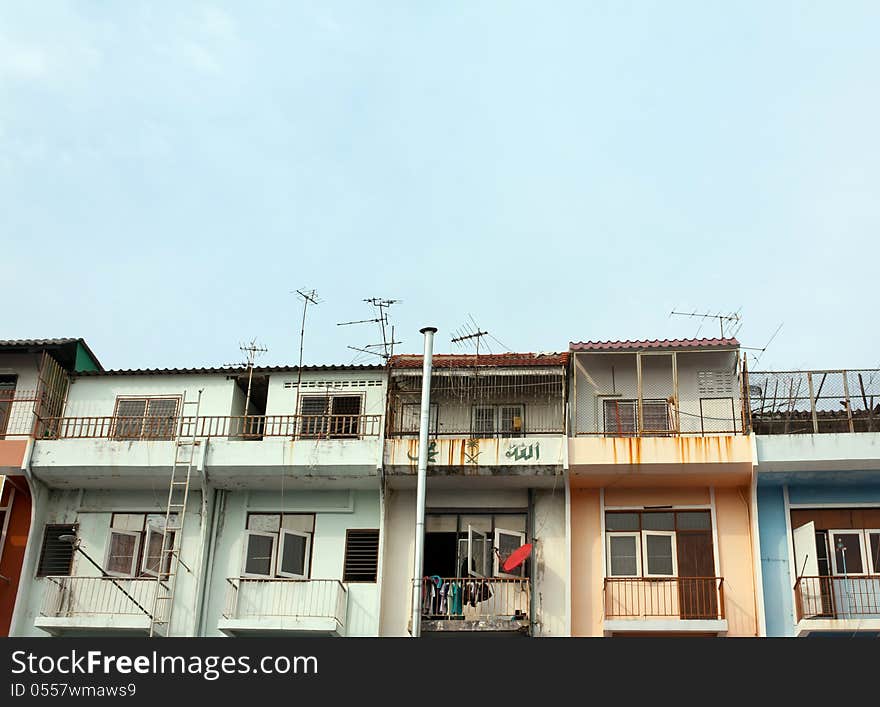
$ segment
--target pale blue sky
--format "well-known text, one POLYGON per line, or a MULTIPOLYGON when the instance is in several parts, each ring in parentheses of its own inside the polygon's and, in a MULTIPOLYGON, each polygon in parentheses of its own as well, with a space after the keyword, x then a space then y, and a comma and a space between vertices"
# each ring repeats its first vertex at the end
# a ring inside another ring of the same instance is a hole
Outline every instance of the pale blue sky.
POLYGON ((742 344, 759 347, 785 322, 759 367, 876 367, 880 362, 877 315, 880 215, 880 2, 327 2, 6 2, 0 3, 0 212, 6 297, 0 338, 84 336, 107 367, 212 365, 239 361, 238 342, 255 336, 271 350, 260 363, 291 363, 297 359, 300 309, 292 289, 314 286, 324 302, 309 314, 305 361, 347 363, 356 355, 345 347, 377 340, 371 327, 336 327, 336 322, 369 317, 363 297, 401 298, 393 313, 403 350, 419 350, 421 325, 438 325, 437 351, 455 351, 447 339, 470 315, 513 350, 561 350, 572 340, 693 336, 700 323, 668 318, 671 309, 743 311, 742 344))

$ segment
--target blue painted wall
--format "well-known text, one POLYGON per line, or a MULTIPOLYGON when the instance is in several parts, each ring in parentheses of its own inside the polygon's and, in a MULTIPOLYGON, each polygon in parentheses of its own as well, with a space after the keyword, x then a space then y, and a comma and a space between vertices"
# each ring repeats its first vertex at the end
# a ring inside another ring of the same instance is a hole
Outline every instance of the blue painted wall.
MULTIPOLYGON (((790 538, 787 531, 784 501, 784 486, 762 486, 760 474, 757 495, 760 549, 767 636, 793 636, 795 623, 793 595, 789 555, 790 538)), ((820 507, 825 504, 854 504, 875 503, 880 506, 880 483, 859 486, 811 485, 798 484, 793 478, 794 483, 788 486, 790 504, 808 504, 820 507)))

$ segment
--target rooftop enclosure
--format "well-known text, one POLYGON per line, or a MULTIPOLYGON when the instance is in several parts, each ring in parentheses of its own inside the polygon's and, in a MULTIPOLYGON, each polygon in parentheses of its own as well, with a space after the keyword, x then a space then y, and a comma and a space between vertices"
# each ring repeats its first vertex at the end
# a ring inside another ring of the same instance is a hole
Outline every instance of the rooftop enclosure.
POLYGON ((759 435, 807 434, 862 432, 880 432, 880 369, 838 370, 759 372, 747 372, 749 411, 752 433, 759 435))
MULTIPOLYGON (((565 368, 568 357, 564 354, 503 354, 478 356, 434 356, 431 385, 430 436, 434 438, 450 437, 499 438, 521 437, 537 435, 560 435, 565 433, 565 368)), ((422 356, 397 356, 391 361, 388 432, 391 437, 418 437, 419 429, 422 367, 422 356)))
POLYGON ((746 428, 741 401, 742 379, 737 340, 731 339, 707 339, 682 342, 589 342, 572 344, 572 436, 623 437, 692 436, 742 434, 746 428))

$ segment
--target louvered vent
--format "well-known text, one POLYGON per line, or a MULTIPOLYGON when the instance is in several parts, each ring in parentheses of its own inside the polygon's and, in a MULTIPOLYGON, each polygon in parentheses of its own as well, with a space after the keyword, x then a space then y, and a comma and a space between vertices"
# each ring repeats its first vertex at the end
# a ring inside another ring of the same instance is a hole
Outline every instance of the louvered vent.
POLYGON ((346 548, 344 566, 343 581, 350 582, 375 582, 377 578, 379 539, 379 530, 348 530, 346 536, 346 548))
POLYGON ((37 576, 70 576, 73 557, 75 551, 73 544, 59 540, 62 535, 76 535, 76 529, 75 525, 46 525, 37 576))

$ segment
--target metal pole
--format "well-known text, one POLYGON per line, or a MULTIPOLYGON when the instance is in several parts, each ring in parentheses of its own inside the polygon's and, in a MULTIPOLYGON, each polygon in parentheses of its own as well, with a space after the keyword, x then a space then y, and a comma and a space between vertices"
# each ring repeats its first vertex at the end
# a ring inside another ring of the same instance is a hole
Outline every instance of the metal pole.
POLYGON ((418 457, 418 473, 413 578, 412 605, 412 624, 411 633, 412 637, 419 637, 421 626, 421 601, 425 511, 426 477, 428 458, 428 438, 430 411, 430 392, 434 334, 438 331, 435 327, 425 327, 419 331, 424 335, 424 347, 421 400, 418 457))

